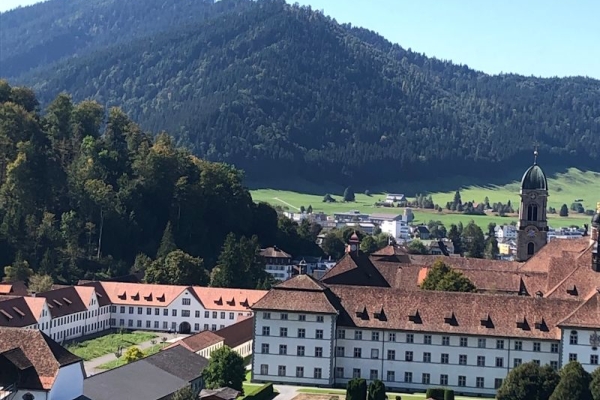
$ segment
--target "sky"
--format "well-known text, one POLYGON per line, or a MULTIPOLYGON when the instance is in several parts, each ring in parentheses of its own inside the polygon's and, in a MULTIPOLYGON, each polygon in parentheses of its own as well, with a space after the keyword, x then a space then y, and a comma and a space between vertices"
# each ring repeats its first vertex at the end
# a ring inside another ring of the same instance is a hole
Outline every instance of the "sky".
MULTIPOLYGON (((377 32, 392 42, 439 59, 450 60, 490 74, 505 73, 514 73, 547 77, 558 76, 590 76, 600 80, 600 0, 355 0, 298 0, 298 3, 323 11, 341 23, 351 23, 377 32)), ((0 0, 0 11, 34 3, 38 0, 0 0)))

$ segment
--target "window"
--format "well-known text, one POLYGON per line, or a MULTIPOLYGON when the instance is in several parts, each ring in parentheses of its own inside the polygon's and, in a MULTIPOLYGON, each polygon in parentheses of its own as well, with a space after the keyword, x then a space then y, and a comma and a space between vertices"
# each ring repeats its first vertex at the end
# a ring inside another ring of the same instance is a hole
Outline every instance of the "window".
POLYGON ((573 329, 570 333, 570 337, 569 342, 570 340, 570 345, 577 345, 578 343, 578 332, 574 330, 573 329))
POLYGON ((362 340, 362 331, 358 331, 358 330, 354 332, 354 337, 355 335, 354 339, 357 340, 362 340))
POLYGON ((226 313, 224 312, 220 312, 220 319, 225 319, 226 317, 226 313))
POLYGON ((371 340, 374 341, 379 341, 379 332, 372 332, 372 336, 371 340))
POLYGON ((261 346, 261 353, 266 354, 270 353, 269 352, 269 344, 265 343, 264 342, 261 346))
POLYGON ((323 348, 321 347, 315 347, 315 357, 321 358, 323 355, 323 348))
POLYGON ((414 334, 410 333, 406 335, 406 342, 409 343, 414 343, 414 334))
POLYGON ((551 346, 551 352, 554 353, 558 353, 559 351, 559 347, 558 343, 552 343, 551 346))
POLYGON ((301 366, 297 366, 296 369, 296 377, 304 377, 304 368, 301 366))
POLYGON ((171 324, 171 328, 174 332, 176 330, 177 324, 176 322, 172 322, 171 324))
POLYGON ((190 310, 182 310, 181 314, 183 318, 184 317, 190 317, 190 310))
POLYGON ((371 358, 374 359, 378 359, 379 357, 379 349, 371 349, 371 358))
POLYGON ((442 345, 445 346, 449 346, 450 344, 450 340, 449 336, 443 336, 442 339, 442 345))
POLYGON ((422 384, 430 384, 430 374, 428 373, 423 373, 422 376, 422 384))
POLYGON ((522 359, 518 358, 515 358, 513 362, 513 367, 515 368, 522 364, 522 359))
POLYGON ((202 329, 207 330, 209 329, 209 324, 204 324, 204 328, 202 329))
POLYGON ((317 379, 321 379, 322 377, 322 369, 320 368, 314 368, 314 378, 317 379))
POLYGON ((168 329, 168 323, 167 321, 163 321, 163 325, 162 329, 164 330, 168 329))
POLYGON ((146 310, 146 314, 149 315, 153 314, 152 313, 152 309, 148 307, 146 310))
POLYGON ((120 306, 120 313, 124 314, 125 312, 125 306, 120 306))
POLYGON ((286 376, 286 366, 281 365, 279 366, 278 367, 278 376, 286 376))
POLYGON ((323 323, 324 321, 324 317, 322 316, 317 316, 317 322, 319 323, 323 323))
POLYGON ((535 360, 535 359, 531 361, 535 364, 535 365, 540 366, 541 364, 540 360, 535 360))
POLYGON ((449 355, 446 353, 442 353, 441 356, 441 363, 444 364, 448 364, 449 362, 449 355))
POLYGON ((394 382, 395 380, 395 371, 387 371, 387 381, 390 382, 394 382))
POLYGON ((388 336, 388 341, 393 342, 397 341, 396 340, 396 333, 389 333, 388 336))
POLYGON ((496 357, 496 364, 495 362, 496 367, 502 367, 504 366, 503 359, 502 357, 496 357))
POLYGON ((262 335, 265 336, 270 336, 270 327, 266 326, 263 326, 262 329, 262 335))
POLYGON ((345 347, 341 346, 337 346, 336 349, 336 356, 339 357, 344 357, 345 353, 345 347))
POLYGON ((426 363, 430 363, 431 361, 431 353, 427 352, 424 352, 423 355, 423 362, 426 363))
POLYGON ((477 366, 482 367, 486 366, 485 365, 485 356, 477 356, 477 366))
POLYGON ((499 349, 504 349, 504 340, 498 339, 496 342, 496 348, 499 349))
POLYGON ((527 213, 528 221, 537 221, 537 217, 538 211, 537 205, 533 204, 530 204, 528 207, 527 213))
POLYGON ((465 387, 466 385, 466 376, 458 376, 458 386, 461 387, 465 387))
POLYGON ((590 355, 590 364, 593 365, 598 365, 599 358, 598 355, 594 354, 590 355))
POLYGON ((261 364, 260 369, 260 374, 263 375, 268 375, 268 365, 266 364, 261 364))
POLYGON ((405 361, 410 362, 414 361, 413 360, 413 352, 411 351, 406 351, 405 354, 405 361))
POLYGON ((339 329, 337 332, 337 338, 340 339, 345 339, 345 330, 343 329, 339 329))
POLYGON ((444 374, 441 374, 440 377, 440 385, 445 386, 449 385, 448 384, 448 375, 444 374))
POLYGON ((575 353, 570 353, 569 356, 569 362, 573 361, 577 361, 577 354, 575 353))
POLYGON ((119 322, 119 326, 124 326, 124 319, 120 319, 119 322))
POLYGON ((286 313, 281 313, 280 318, 282 320, 288 320, 288 314, 286 313))
POLYGON ((518 351, 522 350, 522 341, 515 341, 514 344, 514 350, 520 350, 518 351))
POLYGON ((370 380, 374 380, 378 379, 378 370, 374 369, 371 369, 370 372, 370 380))
POLYGON ((129 310, 129 314, 133 314, 134 312, 134 307, 129 307, 128 312, 129 310))
POLYGON ((287 345, 279 345, 279 354, 282 355, 287 355, 287 345))
POLYGON ((478 341, 478 348, 486 348, 486 339, 484 338, 479 338, 478 341))
POLYGON ((463 347, 468 347, 468 338, 464 337, 461 337, 460 340, 460 346, 463 347))
POLYGON ((305 346, 297 346, 297 356, 305 356, 305 346))
POLYGON ((355 378, 360 378, 361 376, 361 370, 358 368, 354 368, 353 370, 352 377, 355 378))
POLYGON ((306 315, 301 314, 298 316, 298 320, 301 321, 306 321, 306 315))
POLYGON ((148 320, 146 322, 146 328, 151 328, 151 322, 152 321, 148 320))
POLYGON ((541 343, 539 342, 534 342, 533 345, 533 351, 536 352, 540 352, 541 350, 541 343))
POLYGON ((217 319, 217 314, 219 314, 215 311, 212 312, 212 317, 213 319, 217 319))
POLYGON ((137 309, 137 313, 141 315, 143 312, 143 307, 138 307, 137 309))
POLYGON ((387 359, 390 360, 395 360, 395 350, 388 350, 387 353, 387 359))
POLYGON ((404 381, 407 383, 411 383, 412 381, 412 372, 405 372, 404 377, 404 381))
POLYGON ((342 367, 336 367, 335 372, 335 377, 338 378, 343 378, 344 376, 344 368, 342 367))
POLYGON ((235 315, 235 313, 234 312, 230 312, 229 315, 229 319, 232 320, 234 319, 235 315))
POLYGON ((316 339, 323 339, 323 330, 318 329, 317 331, 316 329, 316 333, 315 335, 316 339))
POLYGON ((354 358, 361 358, 362 354, 362 349, 360 348, 354 348, 354 358))
POLYGON ((467 365, 467 355, 465 355, 461 354, 460 356, 459 354, 459 364, 462 365, 467 365))
POLYGON ((176 317, 177 315, 177 309, 173 309, 172 312, 172 316, 176 317))
POLYGON ((529 255, 533 255, 535 252, 535 246, 533 242, 529 242, 527 246, 527 254, 529 255))
POLYGON ((182 298, 182 305, 190 305, 191 303, 191 299, 189 298, 182 298))
POLYGON ((215 324, 211 324, 211 329, 212 331, 216 331, 217 329, 217 325, 215 324))
MULTIPOLYGON (((263 319, 270 319, 271 317, 271 316, 270 312, 264 312, 263 315, 263 319)), ((207 314, 208 314, 208 310, 207 312, 204 313, 207 314)), ((205 317, 208 317, 208 315, 205 315, 205 317)))
POLYGON ((550 365, 552 369, 557 370, 558 370, 558 361, 550 361, 550 365))
POLYGON ((301 338, 305 338, 305 329, 303 328, 299 328, 298 331, 298 337, 301 338))
POLYGON ((476 377, 476 387, 479 388, 484 388, 484 378, 482 377, 476 377))
POLYGON ((430 345, 432 342, 432 336, 430 335, 424 335, 424 344, 426 344, 430 345))
POLYGON ((281 328, 280 329, 280 336, 283 337, 287 337, 287 328, 283 327, 281 328))
POLYGON ((142 327, 142 322, 141 320, 137 320, 137 326, 138 328, 142 327))
MULTIPOLYGON (((209 311, 205 311, 204 316, 206 318, 210 318, 210 313, 209 311)), ((270 318, 270 313, 265 313, 268 314, 269 314, 269 318, 270 318)), ((268 319, 268 318, 264 318, 267 319, 268 319)))
POLYGON ((497 389, 498 389, 502 386, 503 380, 502 378, 495 378, 494 384, 494 388, 497 389))

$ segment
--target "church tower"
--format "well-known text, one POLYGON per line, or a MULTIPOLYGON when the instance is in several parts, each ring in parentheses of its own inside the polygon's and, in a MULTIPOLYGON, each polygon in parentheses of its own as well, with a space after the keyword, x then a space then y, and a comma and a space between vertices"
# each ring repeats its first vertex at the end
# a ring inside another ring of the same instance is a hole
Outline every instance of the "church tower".
POLYGON ((526 261, 547 244, 547 233, 548 229, 547 216, 548 188, 546 176, 540 167, 537 163, 537 149, 534 153, 534 164, 524 173, 521 183, 520 195, 521 199, 519 211, 519 219, 517 235, 517 250, 516 261, 526 261))

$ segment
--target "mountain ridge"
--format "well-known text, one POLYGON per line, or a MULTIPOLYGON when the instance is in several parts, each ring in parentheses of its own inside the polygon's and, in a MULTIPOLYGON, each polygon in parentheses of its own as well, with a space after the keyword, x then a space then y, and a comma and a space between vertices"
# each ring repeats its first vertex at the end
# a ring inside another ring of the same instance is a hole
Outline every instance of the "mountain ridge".
POLYGON ((362 185, 384 183, 405 176, 418 180, 433 174, 445 176, 469 174, 475 177, 501 175, 505 164, 527 165, 535 142, 554 164, 599 169, 600 140, 593 134, 600 131, 600 101, 600 82, 589 78, 532 78, 512 74, 493 76, 406 50, 371 31, 340 23, 308 8, 291 6, 279 1, 220 1, 218 5, 226 10, 201 21, 154 35, 151 40, 140 36, 20 76, 15 82, 33 85, 43 102, 65 89, 77 100, 93 97, 105 105, 120 105, 148 130, 168 130, 195 153, 204 158, 232 163, 243 169, 254 182, 262 178, 323 180, 362 185))

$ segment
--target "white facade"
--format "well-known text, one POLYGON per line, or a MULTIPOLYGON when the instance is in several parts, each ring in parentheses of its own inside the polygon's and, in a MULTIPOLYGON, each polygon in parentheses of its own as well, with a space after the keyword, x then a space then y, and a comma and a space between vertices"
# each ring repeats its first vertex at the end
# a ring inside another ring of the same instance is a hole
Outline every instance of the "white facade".
POLYGON ((255 331, 253 350, 252 381, 273 382, 330 386, 334 384, 332 371, 334 360, 333 353, 335 320, 335 316, 323 314, 297 313, 288 312, 259 312, 255 319, 255 331))
POLYGON ((495 235, 497 239, 508 240, 516 240, 517 236, 517 229, 515 226, 509 225, 503 225, 501 226, 496 226, 495 229, 495 235))
POLYGON ((561 356, 564 364, 573 360, 580 362, 585 370, 590 373, 594 370, 599 367, 600 349, 600 331, 578 328, 571 329, 567 328, 562 328, 562 352, 561 356))
POLYGON ((266 272, 272 275, 276 280, 284 281, 292 277, 293 273, 292 273, 294 265, 291 261, 284 264, 277 264, 271 263, 267 261, 265 268, 266 272))
POLYGON ((402 220, 403 221, 383 221, 380 226, 381 231, 388 234, 396 239, 402 239, 406 240, 406 239, 410 238, 410 234, 411 230, 406 221, 402 220))
POLYGON ((61 368, 59 370, 52 387, 48 395, 48 400, 66 400, 75 399, 82 395, 83 395, 83 382, 85 378, 84 368, 82 362, 78 362, 61 368))

